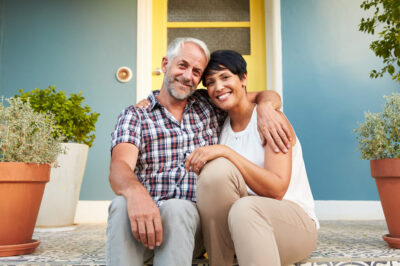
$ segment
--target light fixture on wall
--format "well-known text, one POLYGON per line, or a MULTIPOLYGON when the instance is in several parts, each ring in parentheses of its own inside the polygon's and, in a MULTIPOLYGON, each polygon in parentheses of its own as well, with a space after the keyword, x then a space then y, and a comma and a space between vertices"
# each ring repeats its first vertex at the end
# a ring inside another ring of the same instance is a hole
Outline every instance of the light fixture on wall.
POLYGON ((121 67, 117 70, 116 75, 117 80, 122 83, 126 83, 130 81, 132 78, 132 72, 130 68, 125 66, 121 67))

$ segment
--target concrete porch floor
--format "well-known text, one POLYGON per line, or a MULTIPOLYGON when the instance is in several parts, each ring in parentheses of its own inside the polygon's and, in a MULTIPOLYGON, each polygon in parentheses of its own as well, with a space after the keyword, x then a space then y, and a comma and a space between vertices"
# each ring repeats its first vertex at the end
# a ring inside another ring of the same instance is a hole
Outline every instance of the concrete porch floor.
MULTIPOLYGON (((392 249, 388 247, 381 237, 382 235, 387 233, 387 228, 384 220, 378 220, 376 221, 321 221, 321 227, 319 231, 318 244, 317 248, 308 259, 296 264, 305 266, 326 265, 400 265, 400 250, 392 249)), ((29 255, 0 258, 0 265, 105 265, 105 236, 106 224, 79 224, 74 231, 54 232, 34 232, 34 239, 40 239, 41 243, 34 253, 29 255)), ((200 265, 209 265, 202 261, 195 261, 200 265)))

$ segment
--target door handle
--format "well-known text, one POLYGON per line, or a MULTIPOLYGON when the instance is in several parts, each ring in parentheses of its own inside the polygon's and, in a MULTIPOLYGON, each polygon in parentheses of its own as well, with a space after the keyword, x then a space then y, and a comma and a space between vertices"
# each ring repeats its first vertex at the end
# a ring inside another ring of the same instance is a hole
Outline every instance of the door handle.
POLYGON ((161 69, 162 68, 155 68, 153 72, 154 75, 161 75, 163 73, 161 69))

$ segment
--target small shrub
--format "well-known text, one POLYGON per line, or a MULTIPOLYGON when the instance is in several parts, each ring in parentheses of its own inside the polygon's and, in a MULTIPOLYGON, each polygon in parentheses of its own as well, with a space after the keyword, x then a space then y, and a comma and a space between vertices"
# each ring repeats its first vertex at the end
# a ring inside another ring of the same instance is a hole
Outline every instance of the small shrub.
POLYGON ((400 98, 399 94, 393 93, 392 96, 384 96, 386 101, 383 112, 379 113, 373 113, 369 112, 365 113, 365 124, 360 123, 358 128, 354 130, 357 134, 357 138, 362 157, 360 158, 370 160, 390 158, 400 158, 400 98))
POLYGON ((49 113, 39 113, 34 111, 31 107, 28 102, 24 103, 20 98, 13 98, 6 100, 10 103, 8 107, 4 107, 4 100, 0 100, 0 162, 18 162, 44 164, 52 164, 56 159, 58 154, 62 153, 61 142, 62 136, 59 131, 55 126, 55 121, 53 115, 49 113), (55 134, 57 137, 53 138, 55 134))
MULTIPOLYGON (((25 92, 21 89, 19 91, 20 95, 16 95, 16 97, 20 97, 24 103, 25 102, 29 101, 33 109, 38 112, 50 112, 54 114, 56 125, 65 137, 64 142, 73 142, 86 144, 91 147, 95 138, 95 133, 91 133, 95 131, 95 124, 97 121, 99 114, 95 112, 91 112, 91 108, 87 105, 81 106, 85 98, 80 94, 71 94, 68 98, 64 91, 57 92, 55 86, 49 86, 47 89, 41 89, 37 88, 29 92, 25 92)), ((58 137, 57 133, 55 133, 54 137, 58 137)))

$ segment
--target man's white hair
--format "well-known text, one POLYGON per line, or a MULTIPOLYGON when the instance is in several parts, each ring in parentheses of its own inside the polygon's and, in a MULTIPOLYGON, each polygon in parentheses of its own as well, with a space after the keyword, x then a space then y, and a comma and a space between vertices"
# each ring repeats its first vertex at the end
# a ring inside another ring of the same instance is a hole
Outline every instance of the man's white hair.
POLYGON ((206 44, 202 41, 198 39, 190 37, 186 37, 182 38, 177 38, 172 41, 168 46, 166 56, 168 60, 168 64, 169 66, 172 61, 178 54, 180 50, 184 45, 186 42, 190 42, 195 44, 199 46, 199 48, 203 51, 206 56, 207 60, 207 64, 210 59, 210 53, 208 48, 206 44))

